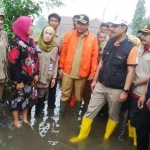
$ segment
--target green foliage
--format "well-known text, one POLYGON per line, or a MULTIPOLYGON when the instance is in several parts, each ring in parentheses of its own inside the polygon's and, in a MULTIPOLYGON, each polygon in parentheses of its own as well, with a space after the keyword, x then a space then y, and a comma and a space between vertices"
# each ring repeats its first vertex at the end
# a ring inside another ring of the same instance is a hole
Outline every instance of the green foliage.
POLYGON ((30 16, 34 17, 34 15, 38 15, 39 17, 39 12, 41 11, 41 7, 40 7, 39 3, 36 3, 31 0, 2 0, 2 6, 4 10, 5 18, 4 26, 4 30, 7 32, 9 40, 12 39, 13 35, 12 30, 12 24, 18 17, 23 16, 30 16))
POLYGON ((39 29, 41 31, 47 24, 48 26, 48 21, 44 16, 40 16, 38 20, 35 25, 35 29, 39 29))
POLYGON ((11 80, 9 80, 8 77, 5 81, 4 88, 3 99, 6 101, 11 101, 12 97, 12 93, 13 95, 12 91, 12 87, 11 89, 12 85, 11 80))
POLYGON ((138 4, 137 2, 135 13, 132 21, 132 28, 133 34, 137 34, 138 30, 142 28, 143 27, 143 23, 146 11, 145 6, 145 0, 138 0, 138 4))
POLYGON ((15 20, 21 16, 30 16, 34 18, 35 18, 35 14, 37 16, 39 16, 41 11, 42 11, 42 5, 46 5, 47 9, 50 9, 50 7, 54 7, 54 6, 58 7, 64 4, 59 0, 40 0, 36 2, 33 0, 1 0, 0 5, 1 7, 4 11, 5 16, 4 29, 7 32, 9 40, 11 40, 13 36, 12 28, 12 24, 15 20))
POLYGON ((53 6, 59 7, 65 4, 60 1, 62 0, 45 0, 45 3, 48 9, 55 7, 53 6))
MULTIPOLYGON (((57 7, 63 4, 60 0, 40 0, 37 2, 36 2, 33 0, 0 0, 0 9, 2 9, 3 10, 5 15, 4 22, 4 29, 7 33, 8 34, 8 38, 10 41, 13 37, 14 36, 12 30, 12 24, 15 20, 21 16, 30 16, 34 18, 35 18, 35 14, 36 16, 40 16, 40 11, 41 13, 42 9, 41 5, 44 4, 44 5, 47 4, 47 8, 57 6, 57 7)), ((9 79, 6 79, 5 84, 5 88, 3 96, 4 96, 4 99, 9 100, 12 98, 11 85, 11 83, 9 79)))
POLYGON ((148 18, 144 18, 142 25, 142 29, 146 24, 150 24, 150 17, 146 17, 148 18))
POLYGON ((40 16, 36 23, 34 27, 34 35, 33 33, 32 38, 36 41, 37 41, 42 30, 47 24, 48 26, 48 22, 46 18, 42 15, 43 16, 40 16))

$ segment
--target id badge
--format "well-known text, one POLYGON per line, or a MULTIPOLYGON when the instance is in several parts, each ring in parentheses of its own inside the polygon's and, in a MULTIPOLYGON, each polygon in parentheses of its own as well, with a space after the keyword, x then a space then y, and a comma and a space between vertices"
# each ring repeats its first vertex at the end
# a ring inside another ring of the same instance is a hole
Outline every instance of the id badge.
POLYGON ((52 71, 53 68, 53 64, 50 64, 49 67, 49 71, 52 71))

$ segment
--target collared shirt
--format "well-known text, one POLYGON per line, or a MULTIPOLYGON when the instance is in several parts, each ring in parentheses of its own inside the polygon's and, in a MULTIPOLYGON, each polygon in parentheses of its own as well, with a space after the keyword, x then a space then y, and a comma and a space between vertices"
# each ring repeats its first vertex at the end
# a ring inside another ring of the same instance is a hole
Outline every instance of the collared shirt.
POLYGON ((0 33, 0 79, 5 79, 5 78, 7 74, 6 66, 7 64, 7 48, 8 44, 7 33, 5 31, 1 30, 0 33))
POLYGON ((72 64, 72 68, 70 74, 65 73, 63 74, 71 78, 78 79, 80 78, 79 73, 80 64, 81 60, 82 52, 83 43, 85 38, 88 34, 88 31, 86 32, 82 35, 78 35, 78 40, 76 50, 74 54, 73 63, 72 64))
POLYGON ((59 50, 59 54, 61 50, 61 45, 63 40, 64 34, 60 33, 57 31, 56 32, 56 33, 53 39, 53 40, 57 46, 59 50))
MULTIPOLYGON (((127 65, 131 65, 136 66, 138 63, 138 50, 137 46, 134 46, 131 50, 128 56, 127 61, 127 65)), ((116 46, 120 46, 124 44, 127 40, 129 40, 127 36, 123 41, 119 42, 115 41, 117 42, 113 45, 116 46)))
POLYGON ((58 63, 58 48, 56 47, 52 47, 54 48, 50 51, 49 52, 41 50, 39 46, 37 46, 38 51, 42 52, 40 53, 39 54, 39 78, 37 86, 41 88, 47 88, 49 85, 52 78, 56 78, 57 77, 58 63))
MULTIPOLYGON (((139 55, 138 51, 137 46, 134 46, 131 50, 128 56, 127 61, 127 65, 131 65, 136 66, 138 63, 138 55, 139 55)), ((116 41, 114 44, 114 46, 119 46, 123 45, 126 41, 127 40, 129 40, 127 36, 126 37, 123 41, 119 42, 116 41)), ((106 45, 105 45, 102 50, 102 52, 103 52, 106 45)))
MULTIPOLYGON (((146 77, 150 75, 150 48, 149 50, 144 52, 144 49, 143 52, 139 57, 139 62, 137 68, 136 66, 135 75, 135 81, 146 77)), ((133 91, 133 93, 139 96, 141 96, 143 91, 145 87, 145 85, 139 85, 141 86, 137 86, 133 91)))
POLYGON ((119 42, 116 41, 114 45, 115 46, 120 46, 124 44, 128 39, 127 36, 123 41, 119 42))

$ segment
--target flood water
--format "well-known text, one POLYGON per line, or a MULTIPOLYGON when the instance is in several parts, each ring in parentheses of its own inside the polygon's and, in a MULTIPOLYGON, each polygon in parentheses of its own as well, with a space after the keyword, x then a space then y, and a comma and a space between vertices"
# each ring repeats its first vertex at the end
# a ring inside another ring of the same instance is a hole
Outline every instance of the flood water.
MULTIPOLYGON (((78 134, 81 123, 81 117, 77 120, 73 118, 72 110, 68 108, 66 116, 60 119, 59 116, 59 111, 60 91, 58 85, 57 91, 57 95, 56 108, 53 110, 47 108, 47 103, 45 100, 45 106, 41 117, 35 117, 35 108, 33 107, 29 119, 31 123, 31 127, 23 124, 23 127, 20 129, 15 129, 12 123, 13 119, 11 113, 6 105, 0 104, 0 150, 128 150, 136 150, 136 148, 132 143, 132 139, 127 138, 127 127, 125 117, 122 117, 120 122, 117 128, 109 140, 104 142, 103 140, 103 136, 107 119, 102 115, 98 115, 95 119, 89 137, 85 140, 79 143, 75 144, 70 143, 69 140, 71 137, 78 134)), ((21 122, 21 113, 19 116, 21 122)))

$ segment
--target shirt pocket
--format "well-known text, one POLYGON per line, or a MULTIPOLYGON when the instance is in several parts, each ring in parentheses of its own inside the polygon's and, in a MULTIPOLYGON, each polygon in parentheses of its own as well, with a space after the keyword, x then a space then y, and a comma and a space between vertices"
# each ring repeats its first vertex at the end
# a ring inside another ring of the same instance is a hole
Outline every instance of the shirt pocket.
POLYGON ((143 59, 146 61, 150 61, 150 54, 147 54, 143 56, 143 59))
POLYGON ((118 54, 114 56, 112 62, 113 65, 119 66, 123 64, 126 58, 126 57, 118 54))
POLYGON ((48 82, 50 82, 50 81, 53 77, 53 70, 48 70, 46 79, 47 79, 48 82))
POLYGON ((53 50, 50 56, 50 59, 51 63, 55 64, 56 62, 57 57, 58 53, 58 50, 53 50))

